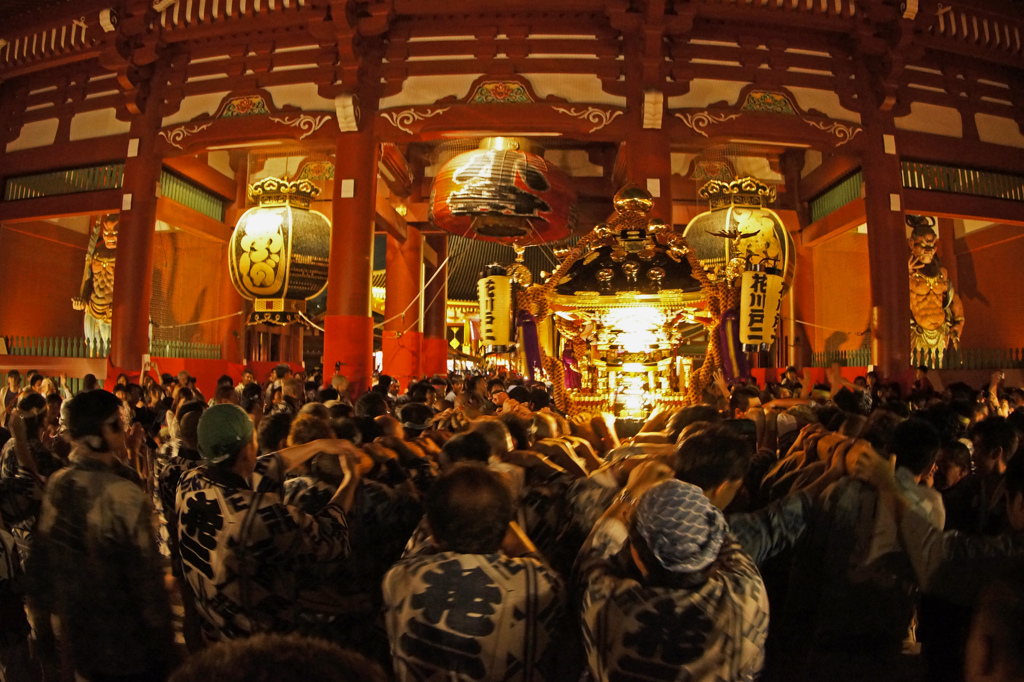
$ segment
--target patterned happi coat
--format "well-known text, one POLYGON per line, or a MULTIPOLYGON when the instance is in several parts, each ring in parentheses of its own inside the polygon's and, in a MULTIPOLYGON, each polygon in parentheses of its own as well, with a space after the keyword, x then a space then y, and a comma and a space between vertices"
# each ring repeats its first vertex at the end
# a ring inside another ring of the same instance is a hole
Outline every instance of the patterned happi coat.
POLYGON ((42 608, 61 617, 62 644, 66 644, 77 671, 86 677, 140 675, 170 668, 174 662, 171 613, 153 527, 153 510, 146 492, 123 474, 124 466, 117 462, 109 463, 80 450, 72 453, 70 466, 54 474, 48 482, 26 569, 30 597, 42 608))
POLYGON ((506 681, 511 682, 557 682, 557 657, 564 653, 561 636, 565 632, 563 583, 558 575, 537 557, 510 558, 501 553, 478 555, 438 552, 426 547, 400 561, 386 574, 383 586, 386 623, 398 682, 441 680, 448 682, 506 681))
MULTIPOLYGON (((19 497, 23 504, 9 504, 4 519, 9 524, 24 562, 27 558, 31 545, 32 536, 41 508, 41 497, 19 497)), ((15 441, 11 437, 0 452, 0 478, 6 481, 18 479, 30 481, 34 475, 19 463, 15 447, 15 441)), ((65 466, 61 459, 36 439, 31 439, 27 445, 39 475, 48 478, 65 466)))
POLYGON ((195 596, 205 636, 211 640, 240 639, 259 632, 288 632, 295 629, 299 617, 296 578, 312 565, 342 560, 350 554, 349 535, 345 514, 340 506, 330 504, 317 514, 308 514, 283 502, 283 462, 277 454, 271 454, 258 458, 250 487, 240 476, 203 465, 184 473, 179 481, 176 502, 179 549, 183 572, 195 596))
POLYGON ((752 560, 733 537, 727 534, 715 563, 689 585, 658 586, 649 584, 639 573, 627 548, 623 549, 622 534, 607 533, 581 558, 580 577, 583 584, 583 637, 592 679, 599 682, 677 682, 690 681, 717 682, 753 680, 764 664, 764 645, 768 630, 768 602, 762 579, 752 560))

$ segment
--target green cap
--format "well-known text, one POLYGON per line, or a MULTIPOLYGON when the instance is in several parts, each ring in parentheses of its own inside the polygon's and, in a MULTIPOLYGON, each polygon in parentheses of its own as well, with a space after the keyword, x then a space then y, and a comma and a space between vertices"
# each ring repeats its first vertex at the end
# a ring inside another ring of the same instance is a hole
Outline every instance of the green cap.
POLYGON ((234 404, 218 404, 207 409, 201 417, 198 427, 198 443, 201 456, 206 464, 216 464, 226 460, 238 453, 246 444, 251 442, 254 429, 253 424, 244 410, 234 404))

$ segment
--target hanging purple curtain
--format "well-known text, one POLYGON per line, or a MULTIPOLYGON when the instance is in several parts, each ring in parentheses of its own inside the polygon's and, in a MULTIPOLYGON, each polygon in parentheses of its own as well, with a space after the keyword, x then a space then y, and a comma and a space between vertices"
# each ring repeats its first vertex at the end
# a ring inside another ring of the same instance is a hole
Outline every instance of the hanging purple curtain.
POLYGON ((535 380, 535 373, 542 369, 542 364, 536 320, 530 312, 520 309, 516 315, 516 325, 518 342, 524 350, 527 371, 530 380, 535 380))
POLYGON ((749 369, 747 357, 740 342, 739 331, 739 319, 738 310, 730 309, 722 315, 718 330, 721 352, 720 352, 724 379, 728 382, 749 377, 749 369))

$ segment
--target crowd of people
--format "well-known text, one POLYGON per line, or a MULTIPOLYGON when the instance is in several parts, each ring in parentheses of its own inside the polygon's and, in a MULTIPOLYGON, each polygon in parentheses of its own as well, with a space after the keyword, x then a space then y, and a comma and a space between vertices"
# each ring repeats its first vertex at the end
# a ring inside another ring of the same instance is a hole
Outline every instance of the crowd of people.
POLYGON ((656 409, 636 434, 625 437, 609 414, 560 414, 546 385, 502 372, 425 378, 402 389, 386 375, 368 392, 354 396, 345 377, 305 377, 282 365, 261 381, 248 369, 238 384, 225 375, 207 398, 188 374, 120 377, 111 393, 90 377, 73 397, 65 381, 9 372, 0 401, 0 680, 86 682, 320 680, 611 682, 789 680, 1024 681, 1024 454, 1024 393, 995 373, 986 387, 942 386, 921 367, 913 387, 881 383, 873 373, 849 381, 833 366, 822 384, 790 367, 778 384, 714 381, 701 405, 656 409))

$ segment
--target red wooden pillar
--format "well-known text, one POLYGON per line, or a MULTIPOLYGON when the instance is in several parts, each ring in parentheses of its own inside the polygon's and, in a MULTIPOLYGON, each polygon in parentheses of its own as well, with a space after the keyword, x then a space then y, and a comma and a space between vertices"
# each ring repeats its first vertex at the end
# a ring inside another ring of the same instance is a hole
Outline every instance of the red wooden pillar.
POLYGON ((815 319, 815 299, 814 254, 813 248, 803 247, 798 241, 796 250, 797 264, 794 280, 787 296, 783 302, 783 333, 790 338, 791 350, 788 362, 799 367, 806 367, 810 366, 815 345, 814 339, 815 329, 792 320, 799 320, 813 324, 815 319))
MULTIPOLYGON (((225 244, 223 250, 224 254, 221 287, 218 305, 218 316, 226 316, 242 310, 243 314, 225 318, 219 322, 218 334, 221 346, 221 358, 229 362, 241 362, 243 355, 242 345, 246 319, 244 301, 232 283, 229 273, 227 260, 230 256, 229 245, 225 244)), ((238 219, 247 208, 247 164, 242 156, 235 171, 236 191, 235 202, 225 210, 225 221, 230 227, 234 226, 238 219)))
POLYGON ((424 375, 446 375, 448 347, 446 323, 447 303, 447 260, 448 240, 447 235, 428 235, 425 242, 436 253, 436 265, 430 268, 425 267, 424 282, 430 281, 433 276, 433 281, 425 287, 422 352, 422 371, 424 375))
MULTIPOLYGON (((799 320, 815 324, 815 300, 814 255, 813 248, 804 246, 802 232, 794 235, 796 249, 796 266, 794 280, 782 303, 781 337, 789 344, 785 354, 785 364, 800 367, 810 367, 814 345, 814 328, 795 321, 799 320)), ((789 201, 788 207, 792 209, 796 217, 796 225, 784 220, 787 228, 793 233, 807 226, 810 222, 806 205, 803 201, 801 186, 801 171, 804 165, 805 156, 803 151, 792 150, 783 154, 779 159, 789 201)))
POLYGON ((904 215, 900 161, 895 145, 895 127, 891 115, 877 111, 867 111, 863 120, 867 137, 862 157, 869 254, 872 307, 872 362, 882 377, 895 377, 910 367, 910 322, 908 262, 909 256, 904 215))
POLYGON ((304 327, 299 324, 293 324, 282 331, 281 338, 281 360, 285 362, 290 362, 302 365, 304 360, 303 344, 304 336, 304 327))
POLYGON ((113 296, 110 361, 115 367, 133 372, 142 370, 143 356, 149 354, 149 329, 153 266, 153 245, 156 217, 157 189, 162 167, 162 158, 157 155, 155 148, 161 121, 160 112, 161 98, 154 94, 150 97, 144 112, 133 118, 130 128, 130 138, 138 142, 137 155, 126 158, 124 167, 123 200, 120 216, 113 296))
POLYGON ((329 287, 325 321, 324 354, 324 378, 332 377, 336 369, 350 380, 350 395, 357 396, 370 388, 373 371, 373 319, 370 311, 372 259, 376 193, 378 146, 371 125, 363 130, 339 134, 335 158, 335 177, 333 193, 332 241, 329 268, 329 287))
POLYGON ((385 320, 382 343, 382 372, 399 380, 403 389, 421 374, 420 362, 422 334, 420 328, 420 311, 421 301, 416 298, 421 286, 422 236, 417 229, 410 227, 404 241, 400 242, 389 233, 387 237, 385 320))
POLYGON ((627 162, 627 181, 638 185, 652 194, 654 205, 648 216, 660 218, 668 225, 672 225, 671 163, 669 136, 665 131, 636 129, 628 133, 626 146, 627 162))
MULTIPOLYGON (((671 157, 671 141, 663 120, 665 112, 663 93, 655 87, 645 88, 645 71, 640 38, 631 36, 626 39, 626 85, 628 130, 626 137, 626 181, 640 186, 652 194, 654 205, 648 217, 660 217, 667 225, 672 226, 671 157)), ((657 84, 657 79, 651 74, 646 74, 657 84)))

